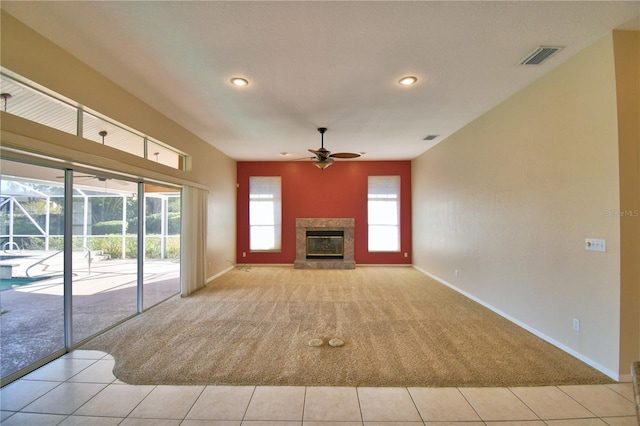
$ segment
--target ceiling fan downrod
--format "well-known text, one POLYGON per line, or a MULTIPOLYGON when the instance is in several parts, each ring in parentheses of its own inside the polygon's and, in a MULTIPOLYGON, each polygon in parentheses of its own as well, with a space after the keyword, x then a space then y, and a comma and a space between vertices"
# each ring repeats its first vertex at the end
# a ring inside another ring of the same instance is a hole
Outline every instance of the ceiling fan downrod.
POLYGON ((320 133, 321 135, 321 148, 324 148, 324 142, 323 140, 324 134, 327 130, 327 128, 323 127, 321 127, 317 129, 320 133))

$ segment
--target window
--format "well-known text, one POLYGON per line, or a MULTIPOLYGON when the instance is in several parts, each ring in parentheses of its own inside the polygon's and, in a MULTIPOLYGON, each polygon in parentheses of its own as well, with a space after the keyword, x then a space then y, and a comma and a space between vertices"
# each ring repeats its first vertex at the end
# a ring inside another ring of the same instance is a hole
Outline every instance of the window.
POLYGON ((399 220, 400 204, 400 176, 369 176, 368 181, 368 250, 373 252, 378 251, 400 251, 400 224, 399 220))
POLYGON ((273 177, 255 177, 251 176, 249 183, 250 191, 249 214, 250 236, 250 251, 278 251, 281 247, 281 177, 277 176, 273 177))
POLYGON ((0 101, 0 109, 5 112, 108 146, 180 170, 185 170, 186 156, 168 145, 150 139, 139 132, 95 112, 90 112, 78 106, 77 103, 36 84, 3 68, 0 68, 0 87, 3 97, 0 101))

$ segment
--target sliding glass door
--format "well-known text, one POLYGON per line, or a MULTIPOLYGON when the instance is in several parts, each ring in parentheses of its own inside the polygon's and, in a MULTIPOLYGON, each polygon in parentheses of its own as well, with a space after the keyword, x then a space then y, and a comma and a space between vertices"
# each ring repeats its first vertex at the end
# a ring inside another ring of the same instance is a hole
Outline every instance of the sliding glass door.
POLYGON ((73 326, 73 343, 79 342, 137 313, 137 238, 136 229, 138 209, 137 183, 83 173, 73 173, 73 282, 72 286, 73 326))
POLYGON ((0 164, 0 261, 0 326, 1 332, 0 357, 1 377, 5 378, 60 351, 64 351, 65 346, 64 321, 63 255, 62 251, 64 206, 64 171, 46 167, 32 166, 1 159, 0 164))
POLYGON ((143 304, 145 309, 158 303, 180 291, 180 241, 181 219, 181 194, 179 189, 152 185, 145 185, 145 248, 143 294, 143 304))
POLYGON ((63 353, 95 335, 180 292, 180 245, 181 191, 176 188, 149 185, 105 175, 71 171, 1 159, 0 192, 0 325, 1 329, 0 362, 2 384, 63 353))

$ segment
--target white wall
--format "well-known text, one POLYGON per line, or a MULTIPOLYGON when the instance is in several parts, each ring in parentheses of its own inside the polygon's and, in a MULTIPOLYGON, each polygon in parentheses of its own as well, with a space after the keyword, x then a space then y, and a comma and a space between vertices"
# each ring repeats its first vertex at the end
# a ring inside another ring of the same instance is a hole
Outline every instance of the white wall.
POLYGON ((618 143, 613 38, 609 35, 581 52, 413 161, 413 247, 415 265, 508 316, 614 377, 628 369, 619 365, 620 329, 620 218, 606 213, 618 210, 620 205, 619 188, 618 143), (607 253, 585 252, 585 238, 604 238, 607 243, 607 253), (581 320, 581 332, 572 330, 572 318, 581 320))

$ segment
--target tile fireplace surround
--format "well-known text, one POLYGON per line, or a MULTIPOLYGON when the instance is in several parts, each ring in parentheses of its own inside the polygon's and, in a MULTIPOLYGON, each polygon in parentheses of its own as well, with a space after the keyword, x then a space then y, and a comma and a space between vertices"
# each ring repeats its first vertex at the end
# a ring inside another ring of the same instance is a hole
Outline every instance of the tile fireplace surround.
POLYGON ((351 218, 296 218, 296 259, 294 263, 294 269, 355 269, 354 252, 354 231, 355 219, 351 218), (307 230, 318 231, 343 231, 344 235, 344 254, 343 259, 306 259, 306 234, 307 230))

